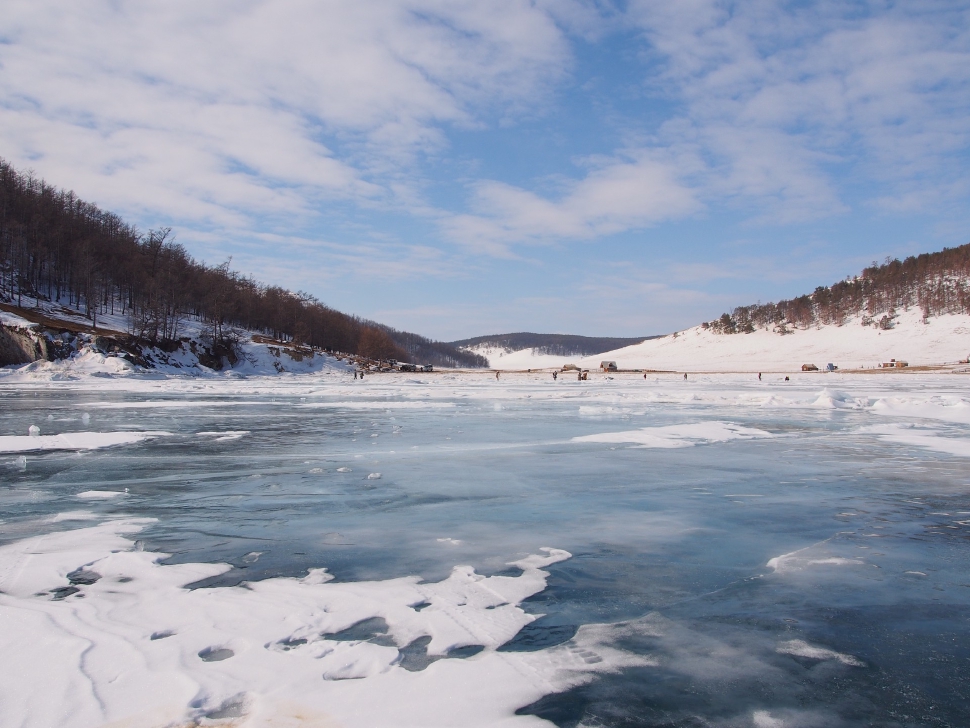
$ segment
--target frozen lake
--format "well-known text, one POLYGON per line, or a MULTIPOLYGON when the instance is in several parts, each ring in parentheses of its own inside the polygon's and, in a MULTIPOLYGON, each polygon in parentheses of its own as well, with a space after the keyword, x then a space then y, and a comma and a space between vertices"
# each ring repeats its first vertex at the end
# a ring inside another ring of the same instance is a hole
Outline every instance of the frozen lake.
POLYGON ((61 382, 0 382, 0 648, 8 657, 0 687, 0 726, 99 725, 406 726, 506 725, 611 726, 966 726, 970 722, 970 378, 962 375, 799 375, 787 384, 777 375, 654 377, 621 374, 582 383, 546 375, 376 375, 359 382, 335 371, 312 376, 177 379, 92 378, 61 382))

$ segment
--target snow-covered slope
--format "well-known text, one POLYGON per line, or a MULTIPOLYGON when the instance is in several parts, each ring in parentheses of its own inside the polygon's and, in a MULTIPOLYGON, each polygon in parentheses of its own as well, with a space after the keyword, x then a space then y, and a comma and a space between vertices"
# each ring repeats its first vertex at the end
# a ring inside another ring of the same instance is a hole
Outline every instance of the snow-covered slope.
POLYGON ((509 351, 503 348, 486 345, 480 345, 475 347, 469 347, 467 350, 485 357, 489 362, 490 368, 504 370, 519 370, 560 367, 565 363, 575 362, 583 357, 577 356, 561 356, 535 353, 535 349, 524 349, 516 351, 509 351))
POLYGON ((788 371, 800 369, 802 364, 815 364, 821 368, 831 362, 843 369, 876 367, 880 363, 896 359, 914 365, 935 365, 966 360, 970 351, 970 315, 955 314, 932 317, 925 324, 918 308, 899 312, 894 328, 887 330, 862 325, 860 316, 841 326, 832 325, 795 331, 784 335, 761 329, 752 333, 719 334, 699 326, 681 332, 584 359, 578 363, 587 368, 596 368, 602 360, 614 360, 621 369, 644 368, 658 370, 691 371, 788 371))
POLYGON ((0 324, 8 335, 18 336, 23 350, 37 345, 34 355, 41 358, 28 364, 0 367, 0 377, 9 382, 19 380, 71 380, 89 377, 191 375, 217 375, 222 376, 296 374, 310 374, 327 371, 340 372, 351 371, 352 362, 327 355, 319 350, 273 341, 252 332, 239 332, 238 360, 232 363, 224 357, 221 362, 206 348, 203 323, 195 319, 184 320, 180 330, 182 337, 175 347, 152 347, 133 339, 123 332, 128 328, 128 321, 121 315, 99 317, 97 329, 78 312, 60 303, 41 300, 29 313, 43 323, 35 323, 15 313, 0 310, 0 324), (67 330, 57 333, 61 323, 67 330))

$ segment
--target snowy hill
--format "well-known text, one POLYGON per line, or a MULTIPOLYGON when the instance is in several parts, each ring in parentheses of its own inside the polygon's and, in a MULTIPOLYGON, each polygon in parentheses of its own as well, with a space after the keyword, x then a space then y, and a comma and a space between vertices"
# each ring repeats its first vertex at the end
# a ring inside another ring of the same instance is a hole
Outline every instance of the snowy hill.
POLYGON ((832 324, 792 329, 791 333, 781 334, 769 329, 757 329, 751 333, 721 334, 708 327, 701 326, 582 360, 581 365, 588 368, 597 367, 602 360, 614 360, 620 369, 642 369, 715 372, 795 371, 805 364, 815 364, 821 368, 831 362, 843 369, 872 368, 894 359, 908 362, 911 366, 936 365, 966 361, 970 352, 970 314, 945 314, 925 319, 920 311, 914 308, 899 312, 890 329, 883 329, 876 325, 863 325, 863 316, 852 317, 842 325, 832 324))
POLYGON ((757 329, 750 333, 725 334, 703 325, 604 353, 583 357, 542 354, 533 349, 509 351, 504 348, 482 344, 468 349, 487 358, 491 368, 503 370, 559 368, 568 363, 595 370, 603 360, 615 361, 620 369, 639 369, 716 372, 796 371, 804 364, 816 364, 820 369, 830 362, 843 369, 872 368, 894 359, 907 362, 912 366, 964 362, 970 354, 970 314, 944 314, 927 318, 916 308, 896 314, 892 328, 884 329, 872 324, 863 325, 863 316, 852 317, 842 325, 830 324, 788 329, 790 333, 782 334, 770 329, 757 329))
MULTIPOLYGON (((857 275, 790 300, 739 307, 721 317, 688 330, 590 356, 573 363, 593 370, 604 360, 615 361, 619 368, 685 371, 794 371, 806 364, 824 368, 829 362, 843 369, 872 368, 896 358, 913 366, 965 362, 970 352, 970 243, 959 247, 871 265, 857 275)), ((512 352, 484 352, 494 368, 512 369, 560 366, 568 357, 535 356, 538 352, 524 349, 512 352)))
POLYGON ((582 357, 557 355, 538 353, 536 349, 530 348, 514 351, 510 351, 503 347, 486 344, 469 347, 466 350, 484 357, 489 361, 489 368, 503 370, 518 370, 561 367, 565 363, 577 361, 582 357))

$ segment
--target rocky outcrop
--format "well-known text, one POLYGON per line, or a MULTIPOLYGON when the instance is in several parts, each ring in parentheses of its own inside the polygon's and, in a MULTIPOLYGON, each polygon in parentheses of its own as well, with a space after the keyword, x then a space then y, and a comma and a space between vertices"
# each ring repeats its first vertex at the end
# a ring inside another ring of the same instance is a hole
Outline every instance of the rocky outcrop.
POLYGON ((49 360, 49 355, 46 338, 33 335, 27 330, 0 325, 0 366, 27 364, 39 360, 49 360))

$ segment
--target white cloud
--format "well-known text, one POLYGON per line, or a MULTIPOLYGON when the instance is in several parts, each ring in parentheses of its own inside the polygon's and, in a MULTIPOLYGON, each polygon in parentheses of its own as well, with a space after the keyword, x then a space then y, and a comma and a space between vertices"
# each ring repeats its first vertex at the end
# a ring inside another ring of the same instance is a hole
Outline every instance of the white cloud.
POLYGON ((582 180, 566 183, 564 192, 555 199, 546 198, 528 190, 496 181, 483 181, 474 185, 473 203, 477 214, 447 217, 441 222, 446 234, 454 240, 480 252, 496 255, 507 253, 509 245, 517 243, 539 243, 559 240, 591 239, 682 217, 701 208, 693 194, 679 179, 678 171, 670 162, 661 160, 644 150, 629 151, 621 158, 591 160, 592 168, 582 180))
POLYGON ((661 62, 663 71, 649 82, 685 108, 666 124, 662 138, 673 147, 689 138, 707 161, 708 174, 698 190, 703 199, 732 199, 756 211, 760 219, 785 223, 845 212, 845 176, 852 182, 904 190, 916 181, 944 190, 966 174, 966 164, 952 155, 967 152, 970 134, 970 9, 943 3, 850 4, 826 1, 795 5, 765 0, 742 2, 703 0, 667 3, 632 0, 628 13, 650 44, 651 60, 661 62))
MULTIPOLYGON (((842 214, 852 206, 911 215, 947 207, 963 221, 970 182, 970 9, 946 2, 861 3, 700 0, 612 3, 607 0, 210 0, 92 0, 81 4, 48 0, 6 0, 0 19, 0 155, 141 224, 169 223, 210 262, 234 254, 234 265, 285 285, 309 287, 320 278, 378 298, 403 278, 501 278, 516 269, 551 279, 578 264, 532 246, 597 239, 698 216, 709 220, 702 235, 716 241, 737 237, 736 219, 791 225, 789 239, 812 237, 796 224, 842 214), (513 126, 524 118, 558 140, 535 154, 539 168, 531 181, 511 150, 522 141, 513 126), (438 247, 435 230, 460 248, 438 247), (468 250, 512 262, 472 259, 468 250), (643 84, 633 91, 625 84, 639 73, 643 84), (639 40, 640 61, 631 52, 631 35, 639 40), (452 153, 449 137, 470 145, 452 153), (617 99, 596 98, 604 88, 617 99)), ((646 266, 654 240, 674 240, 670 230, 626 239, 600 257, 633 261, 569 288, 565 304, 533 301, 553 322, 561 309, 594 332, 593 317, 608 309, 613 322, 681 322, 723 302, 698 291, 725 278, 764 285, 764 274, 707 240, 709 270, 678 268, 675 258, 646 266), (628 302, 647 302, 656 310, 647 319, 628 302), (578 290, 592 314, 570 303, 578 290)), ((510 285, 502 301, 522 301, 510 285)), ((508 321, 524 309, 513 302, 508 321)))
POLYGON ((8 0, 0 17, 0 154, 20 166, 30 166, 51 180, 123 212, 152 211, 190 223, 215 226, 236 225, 260 215, 291 217, 310 214, 321 199, 380 200, 393 196, 391 181, 416 153, 441 147, 444 124, 474 125, 482 108, 511 112, 544 95, 569 63, 569 46, 551 17, 524 0, 500 0, 488 4, 439 0, 310 1, 120 2, 59 3, 52 0, 8 0))
POLYGON ((670 102, 673 111, 648 140, 597 164, 586 176, 565 184, 561 195, 546 196, 496 180, 472 182, 472 214, 448 215, 441 221, 447 236, 478 251, 500 257, 514 257, 515 244, 602 237, 726 206, 744 209, 752 222, 788 225, 848 213, 850 197, 862 195, 872 200, 904 199, 907 211, 932 209, 942 199, 958 197, 969 177, 964 162, 970 138, 970 11, 902 4, 889 9, 873 6, 871 13, 826 0, 799 7, 769 0, 739 3, 720 0, 690 0, 674 3, 634 0, 628 6, 627 21, 642 32, 649 44, 645 68, 647 89, 670 102))

